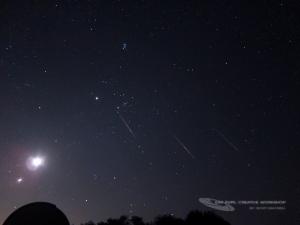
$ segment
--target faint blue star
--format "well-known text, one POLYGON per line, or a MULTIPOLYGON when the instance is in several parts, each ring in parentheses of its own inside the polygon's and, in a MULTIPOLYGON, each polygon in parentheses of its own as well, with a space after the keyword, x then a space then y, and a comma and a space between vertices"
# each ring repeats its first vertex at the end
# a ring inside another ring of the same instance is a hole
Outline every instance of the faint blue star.
POLYGON ((122 43, 122 50, 125 51, 127 50, 127 43, 123 42, 125 43, 122 43))

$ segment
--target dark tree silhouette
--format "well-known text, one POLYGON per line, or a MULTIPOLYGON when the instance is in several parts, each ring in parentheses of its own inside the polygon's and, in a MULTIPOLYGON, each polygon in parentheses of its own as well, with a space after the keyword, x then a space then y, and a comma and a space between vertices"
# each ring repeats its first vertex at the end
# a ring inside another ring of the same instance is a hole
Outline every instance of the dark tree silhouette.
POLYGON ((108 225, 130 225, 130 221, 127 216, 122 216, 118 219, 115 219, 109 218, 105 224, 108 225))
POLYGON ((132 216, 130 220, 132 225, 145 225, 145 224, 142 217, 136 216, 132 216))
POLYGON ((212 212, 205 212, 195 211, 191 211, 188 215, 185 220, 185 224, 188 225, 211 225, 209 224, 216 225, 231 225, 221 217, 212 212))
MULTIPOLYGON (((170 215, 160 215, 155 218, 154 221, 147 223, 144 222, 142 217, 134 216, 133 215, 130 219, 126 216, 122 216, 118 219, 114 219, 110 218, 105 222, 100 222, 96 224, 99 225, 230 225, 230 223, 226 221, 221 217, 212 212, 201 212, 196 210, 190 212, 185 219, 178 218, 174 216, 170 215)), ((93 223, 88 222, 90 223, 82 224, 85 225, 96 225, 93 223)))
POLYGON ((98 222, 97 225, 107 225, 107 223, 102 221, 100 222, 98 222))
MULTIPOLYGON (((212 212, 201 212, 196 210, 190 212, 185 219, 178 218, 172 215, 160 215, 155 218, 154 221, 147 223, 144 222, 142 217, 134 216, 130 218, 126 216, 121 216, 117 219, 110 218, 105 222, 101 222, 95 223, 91 221, 80 225, 230 225, 230 223, 226 221, 221 217, 212 212)), ((9 216, 5 221, 3 225, 22 225, 26 224, 31 225, 69 225, 67 217, 54 205, 49 203, 41 202, 36 202, 24 206, 18 209, 9 216)))
POLYGON ((184 220, 177 218, 171 215, 164 215, 156 217, 155 221, 154 222, 155 225, 184 225, 184 220))

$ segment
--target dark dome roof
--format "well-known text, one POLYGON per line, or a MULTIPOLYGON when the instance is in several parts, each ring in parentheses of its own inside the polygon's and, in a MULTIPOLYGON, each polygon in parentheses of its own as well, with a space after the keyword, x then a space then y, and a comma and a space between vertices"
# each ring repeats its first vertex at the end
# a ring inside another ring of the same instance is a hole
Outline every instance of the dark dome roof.
POLYGON ((59 210, 55 205, 45 202, 34 202, 21 207, 14 211, 5 221, 3 225, 69 225, 68 219, 67 218, 62 211, 59 210))

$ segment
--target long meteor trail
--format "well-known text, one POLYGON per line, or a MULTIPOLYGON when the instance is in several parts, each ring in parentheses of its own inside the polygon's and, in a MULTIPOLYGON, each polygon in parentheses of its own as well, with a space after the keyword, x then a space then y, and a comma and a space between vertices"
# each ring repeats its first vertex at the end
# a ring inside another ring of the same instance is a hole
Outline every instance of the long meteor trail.
POLYGON ((185 145, 176 135, 173 135, 174 138, 177 142, 185 151, 185 152, 191 156, 191 158, 195 159, 195 157, 185 145))
POLYGON ((120 119, 126 127, 130 133, 133 137, 134 138, 136 138, 136 136, 126 120, 124 118, 118 111, 117 113, 120 119))
POLYGON ((216 129, 211 129, 214 131, 220 136, 223 140, 224 141, 236 151, 240 151, 239 150, 236 145, 233 144, 222 132, 216 129))

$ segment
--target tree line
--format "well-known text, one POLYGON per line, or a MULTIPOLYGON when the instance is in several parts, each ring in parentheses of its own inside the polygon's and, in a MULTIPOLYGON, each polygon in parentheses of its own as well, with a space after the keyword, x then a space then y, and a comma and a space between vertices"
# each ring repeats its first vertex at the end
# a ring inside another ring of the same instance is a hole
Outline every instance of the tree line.
POLYGON ((185 219, 174 217, 176 216, 170 215, 160 215, 156 217, 153 221, 149 222, 144 222, 143 218, 138 216, 133 216, 129 217, 124 215, 117 218, 116 219, 110 218, 105 222, 103 221, 95 223, 96 222, 91 221, 84 223, 80 224, 83 225, 230 225, 230 223, 225 220, 220 216, 212 212, 203 212, 196 210, 188 213, 188 214, 185 219))

